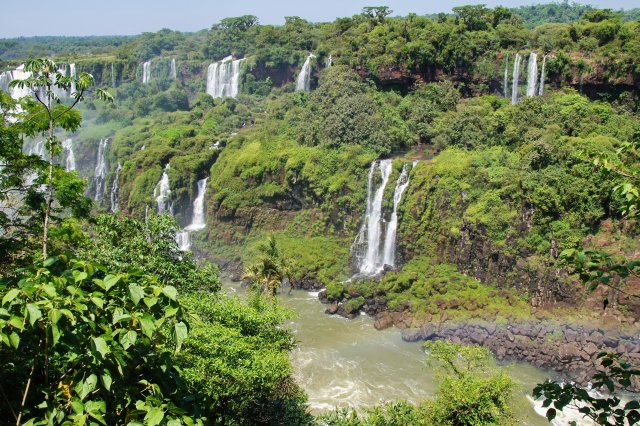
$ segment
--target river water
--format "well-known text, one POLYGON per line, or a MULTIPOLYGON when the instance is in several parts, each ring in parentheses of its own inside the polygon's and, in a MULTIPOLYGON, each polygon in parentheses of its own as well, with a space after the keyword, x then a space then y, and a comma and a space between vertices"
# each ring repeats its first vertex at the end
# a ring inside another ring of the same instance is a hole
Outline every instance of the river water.
MULTIPOLYGON (((425 357, 421 344, 402 341, 399 331, 395 328, 379 331, 374 328, 372 318, 362 315, 352 320, 324 314, 325 307, 317 300, 317 293, 295 290, 288 294, 286 290, 278 296, 279 300, 298 314, 288 325, 296 337, 299 346, 290 354, 297 381, 308 392, 310 409, 315 414, 331 410, 336 406, 366 408, 385 401, 406 400, 415 403, 434 396, 437 386, 437 373, 425 365, 425 357)), ((546 419, 536 414, 526 397, 537 383, 542 382, 547 376, 544 372, 526 364, 518 363, 504 366, 515 381, 518 387, 515 411, 519 420, 519 424, 535 426, 549 425, 546 419)), ((231 293, 244 294, 239 284, 224 280, 223 286, 231 293)))

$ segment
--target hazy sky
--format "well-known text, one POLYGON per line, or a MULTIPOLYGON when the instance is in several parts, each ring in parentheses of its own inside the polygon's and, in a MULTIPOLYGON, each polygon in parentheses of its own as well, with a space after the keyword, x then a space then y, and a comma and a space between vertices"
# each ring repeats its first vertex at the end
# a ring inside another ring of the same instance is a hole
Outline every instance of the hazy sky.
MULTIPOLYGON (((250 14, 258 16, 262 24, 282 24, 285 16, 299 16, 311 21, 327 21, 342 16, 351 16, 359 12, 365 6, 385 5, 391 7, 395 15, 404 15, 410 12, 421 14, 448 12, 456 5, 484 3, 491 7, 496 5, 515 6, 548 2, 527 0, 450 0, 446 1, 420 0, 295 0, 172 0, 111 0, 107 1, 83 0, 27 0, 15 1, 3 0, 0 9, 0 38, 41 35, 106 35, 135 34, 167 28, 183 31, 195 31, 206 28, 226 17, 250 14)), ((640 0, 595 0, 577 2, 615 9, 640 7, 640 0)))

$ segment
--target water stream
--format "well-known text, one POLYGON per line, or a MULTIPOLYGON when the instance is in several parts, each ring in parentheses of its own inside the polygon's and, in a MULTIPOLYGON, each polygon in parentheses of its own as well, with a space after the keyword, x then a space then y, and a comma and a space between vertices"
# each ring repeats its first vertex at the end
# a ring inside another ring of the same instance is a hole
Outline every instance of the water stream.
POLYGON ((311 59, 316 56, 312 54, 309 54, 305 61, 297 78, 296 83, 296 91, 310 91, 310 85, 311 67, 310 63, 311 59))
MULTIPOLYGON (((397 329, 376 330, 370 317, 362 315, 352 320, 324 314, 325 306, 318 302, 317 293, 294 290, 288 295, 286 289, 277 297, 299 316, 288 323, 298 342, 297 348, 292 351, 291 358, 297 381, 308 392, 310 409, 315 414, 330 410, 337 406, 367 408, 383 402, 403 399, 415 403, 433 396, 437 388, 436 372, 426 366, 421 344, 403 342, 397 329)), ((547 420, 536 414, 527 396, 536 384, 547 378, 543 372, 525 364, 517 363, 506 367, 518 386, 516 406, 514 410, 520 419, 519 424, 534 426, 548 425, 547 420)), ((223 279, 223 287, 233 294, 243 295, 244 291, 239 284, 223 279)))
POLYGON ((220 98, 229 97, 234 98, 238 95, 240 78, 241 64, 244 59, 233 60, 232 56, 228 56, 221 61, 210 64, 208 68, 206 87, 206 93, 215 98, 220 98))

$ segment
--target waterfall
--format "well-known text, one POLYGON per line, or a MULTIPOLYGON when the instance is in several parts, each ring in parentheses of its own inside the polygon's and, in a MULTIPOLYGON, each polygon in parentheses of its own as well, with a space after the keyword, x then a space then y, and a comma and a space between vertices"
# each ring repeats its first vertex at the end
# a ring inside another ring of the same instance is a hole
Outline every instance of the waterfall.
POLYGON ((65 165, 65 171, 72 171, 76 169, 75 158, 73 147, 73 141, 70 137, 62 141, 62 146, 63 150, 66 154, 65 165))
POLYGON ((394 202, 393 211, 389 222, 387 226, 384 244, 383 259, 383 265, 395 266, 395 256, 396 236, 398 221, 397 210, 402 198, 402 196, 409 183, 408 171, 405 163, 397 181, 393 198, 394 202))
MULTIPOLYGON (((66 98, 71 94, 65 90, 54 85, 52 85, 52 89, 51 90, 58 99, 66 98)), ((57 73, 59 73, 63 76, 67 76, 67 72, 66 65, 61 66, 63 67, 57 69, 57 73)), ((52 84, 54 84, 58 79, 57 80, 57 75, 58 74, 54 73, 51 76, 52 84)))
POLYGON ((207 182, 208 178, 204 178, 197 182, 198 189, 197 196, 193 203, 193 208, 192 221, 185 229, 189 231, 193 231, 202 230, 206 226, 205 217, 204 205, 206 189, 207 182))
POLYGON ((545 72, 547 55, 544 55, 543 58, 542 66, 538 91, 538 96, 543 96, 544 92, 545 72))
POLYGON ((306 59, 299 74, 297 78, 296 85, 296 91, 310 91, 310 79, 311 73, 310 60, 315 56, 310 53, 306 59))
POLYGON ((221 61, 210 64, 208 68, 207 78, 206 93, 210 95, 214 98, 221 98, 228 97, 235 98, 238 94, 240 75, 240 67, 241 63, 244 59, 233 60, 232 56, 228 56, 221 61))
POLYGON ((527 72, 527 97, 533 97, 537 94, 536 90, 536 86, 538 78, 537 53, 531 51, 529 58, 527 72))
POLYGON ((122 167, 120 163, 118 163, 112 186, 110 199, 111 201, 111 213, 115 213, 119 211, 119 202, 118 198, 119 180, 119 173, 122 167))
POLYGON ((176 241, 181 251, 186 251, 190 249, 191 245, 191 232, 201 230, 206 227, 205 216, 205 195, 208 178, 204 178, 197 182, 198 191, 193 203, 193 210, 191 223, 186 227, 176 233, 176 241))
POLYGON ((169 203, 169 198, 171 194, 170 187, 169 177, 167 172, 170 167, 168 162, 164 169, 161 179, 154 190, 154 197, 156 198, 157 208, 157 213, 167 213, 173 216, 173 205, 169 203))
POLYGON ((368 187, 368 195, 366 215, 360 232, 357 240, 359 244, 365 243, 366 249, 360 261, 359 269, 362 274, 370 275, 375 274, 381 271, 384 265, 382 256, 380 252, 381 247, 383 219, 382 216, 382 208, 385 188, 388 182, 392 169, 392 164, 391 160, 382 160, 372 164, 369 174, 368 187), (381 182, 377 189, 373 192, 373 186, 375 181, 376 173, 378 169, 380 170, 381 182))
POLYGON ((191 246, 191 235, 189 231, 185 230, 181 230, 176 232, 176 236, 175 239, 178 245, 179 250, 182 251, 186 251, 190 250, 191 246))
POLYGON ((143 85, 144 84, 148 84, 150 82, 151 76, 151 61, 147 61, 142 64, 143 73, 142 80, 143 85))
POLYGON ((22 80, 27 78, 31 76, 31 72, 24 72, 24 65, 19 65, 14 71, 6 71, 4 80, 6 81, 7 90, 11 97, 16 100, 20 99, 24 97, 32 95, 32 90, 28 87, 20 88, 16 86, 11 88, 8 86, 10 81, 18 79, 22 80))
POLYGON ((112 61, 111 66, 111 73, 112 87, 115 88, 116 86, 116 79, 114 69, 114 64, 112 61))
POLYGON ((94 199, 95 201, 99 201, 103 198, 105 180, 107 172, 107 167, 105 153, 105 149, 110 139, 107 138, 100 140, 97 156, 94 177, 95 194, 94 199))
POLYGON ((72 79, 70 89, 70 94, 72 97, 75 92, 76 94, 76 84, 75 80, 77 77, 77 75, 75 63, 71 63, 69 66, 69 75, 72 79))
POLYGON ((520 68, 522 57, 517 53, 515 57, 514 64, 512 80, 512 85, 511 104, 516 104, 518 99, 518 88, 520 73, 520 68))
POLYGON ((149 206, 147 205, 145 205, 145 211, 144 222, 147 223, 148 221, 149 206))
POLYGON ((174 57, 171 61, 170 74, 170 78, 174 80, 177 78, 176 62, 174 57))
POLYGON ((325 65, 327 68, 332 66, 333 64, 333 62, 332 55, 328 55, 330 56, 326 59, 325 65))
POLYGON ((505 58, 505 65, 503 81, 503 95, 506 99, 507 98, 509 97, 508 92, 508 76, 509 64, 508 59, 509 61, 508 53, 505 58))

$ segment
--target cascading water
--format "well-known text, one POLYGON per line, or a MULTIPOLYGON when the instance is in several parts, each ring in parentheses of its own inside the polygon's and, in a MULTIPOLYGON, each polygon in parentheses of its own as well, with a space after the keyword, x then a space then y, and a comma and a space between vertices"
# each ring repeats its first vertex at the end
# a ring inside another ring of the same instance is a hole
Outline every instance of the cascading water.
POLYGON ((114 68, 114 64, 112 61, 111 66, 111 77, 112 87, 115 88, 116 86, 116 78, 114 68))
POLYGON ((328 55, 330 56, 326 59, 325 65, 327 68, 332 66, 333 64, 333 62, 332 55, 328 55))
POLYGON ((170 74, 170 78, 174 80, 178 77, 177 76, 176 62, 174 57, 171 61, 170 74))
POLYGON ((359 269, 361 274, 370 275, 378 273, 384 267, 383 258, 381 255, 382 227, 383 226, 382 209, 384 195, 384 191, 392 171, 392 164, 391 160, 380 160, 382 161, 372 163, 369 173, 368 184, 368 194, 366 214, 360 231, 356 241, 355 246, 367 247, 361 255, 359 269), (377 170, 380 170, 381 180, 380 184, 375 191, 373 189, 376 179, 377 170))
POLYGON ((517 53, 515 57, 513 70, 512 81, 512 85, 511 104, 516 104, 518 99, 518 89, 520 74, 520 68, 522 57, 517 53))
POLYGON ((119 211, 119 202, 118 198, 119 180, 119 173, 122 167, 120 163, 118 163, 112 186, 110 198, 111 204, 111 213, 115 213, 119 211))
POLYGON ((503 81, 503 95, 506 99, 507 98, 509 97, 508 92, 508 76, 509 64, 509 60, 508 53, 505 58, 505 65, 503 81))
POLYGON ((169 202, 169 198, 171 194, 170 187, 169 177, 167 172, 170 167, 168 162, 164 169, 161 179, 154 190, 154 197, 156 198, 157 208, 157 213, 167 213, 173 216, 173 206, 169 202))
POLYGON ((147 61, 142 64, 143 75, 142 76, 142 83, 145 84, 149 83, 151 78, 151 61, 147 61))
POLYGON ((75 80, 77 77, 77 75, 75 63, 71 63, 69 66, 69 75, 72 79, 70 89, 70 95, 73 95, 76 91, 76 85, 75 80))
POLYGON ((105 152, 109 140, 110 139, 106 138, 101 140, 99 144, 96 162, 94 177, 95 194, 94 199, 95 201, 99 201, 103 198, 104 190, 105 180, 107 172, 107 168, 105 152))
POLYGON ((542 67, 541 70, 539 86, 538 91, 538 96, 542 96, 544 93, 544 85, 545 79, 546 63, 547 57, 545 54, 543 57, 542 67))
POLYGON ((71 138, 67 138, 62 141, 62 147, 65 154, 65 171, 72 171, 76 169, 75 158, 73 147, 73 141, 71 138))
POLYGON ((396 237, 398 222, 397 210, 402 198, 402 196, 409 183, 409 176, 407 166, 405 164, 397 181, 393 199, 394 201, 393 211, 389 222, 387 226, 384 244, 383 257, 383 265, 389 265, 393 267, 395 266, 395 259, 396 237))
POLYGON ((536 87, 538 76, 537 57, 537 53, 531 51, 529 58, 527 72, 527 97, 533 97, 537 95, 536 87))
POLYGON ((310 63, 311 59, 315 57, 313 54, 309 54, 305 61, 299 74, 297 78, 296 85, 296 91, 310 91, 310 84, 311 68, 310 63))
POLYGON ((206 93, 210 95, 214 98, 221 98, 228 97, 235 98, 238 93, 240 77, 240 66, 244 59, 233 60, 232 56, 228 56, 221 61, 210 64, 208 68, 207 78, 206 93))
POLYGON ((191 232, 202 230, 206 227, 205 214, 205 197, 208 178, 204 178, 197 182, 198 189, 197 196, 193 203, 193 210, 191 223, 181 231, 177 232, 176 236, 176 240, 181 251, 186 251, 190 249, 191 245, 191 232))

